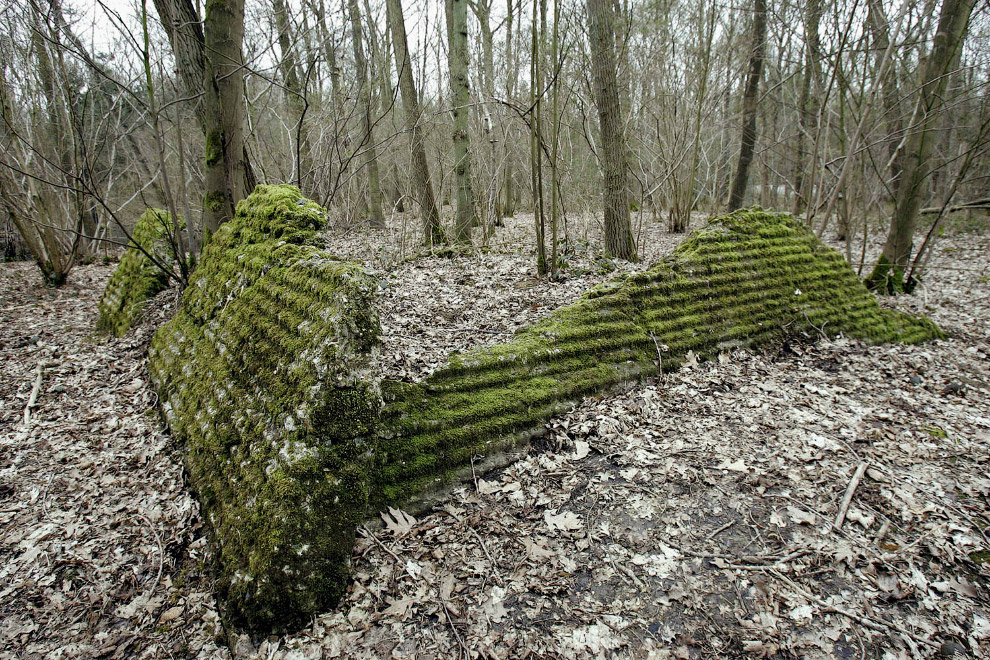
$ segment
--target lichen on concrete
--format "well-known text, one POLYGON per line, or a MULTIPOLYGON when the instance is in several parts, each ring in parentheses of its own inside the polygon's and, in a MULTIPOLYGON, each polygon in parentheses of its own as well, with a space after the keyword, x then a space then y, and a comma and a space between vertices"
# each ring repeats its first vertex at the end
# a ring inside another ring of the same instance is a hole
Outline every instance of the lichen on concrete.
POLYGON ((99 315, 96 325, 97 330, 120 337, 128 332, 140 316, 146 305, 153 297, 168 287, 169 273, 161 267, 172 268, 175 264, 175 256, 171 246, 170 237, 174 228, 171 216, 166 211, 159 209, 147 209, 135 225, 131 234, 131 241, 109 281, 98 305, 99 315), (153 256, 158 265, 149 256, 153 256))
POLYGON ((328 257, 314 245, 326 213, 291 186, 260 186, 237 206, 236 215, 212 236, 183 296, 179 314, 156 334, 149 350, 149 370, 160 395, 165 416, 173 433, 184 445, 190 481, 201 502, 216 547, 221 595, 232 622, 254 630, 284 629, 304 624, 311 614, 332 605, 346 588, 355 527, 365 514, 368 490, 367 469, 380 402, 376 372, 379 326, 373 300, 375 281, 358 265, 328 257))

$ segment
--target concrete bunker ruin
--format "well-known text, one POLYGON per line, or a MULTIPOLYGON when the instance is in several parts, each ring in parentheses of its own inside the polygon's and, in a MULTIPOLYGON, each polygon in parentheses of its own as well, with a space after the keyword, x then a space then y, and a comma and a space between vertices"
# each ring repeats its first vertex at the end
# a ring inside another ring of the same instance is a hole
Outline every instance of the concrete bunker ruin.
POLYGON ((502 344, 450 356, 448 365, 418 384, 383 381, 378 376, 379 325, 374 302, 376 281, 361 265, 333 258, 319 247, 318 233, 326 220, 325 212, 290 186, 259 186, 207 245, 174 319, 159 329, 150 347, 149 368, 170 431, 182 443, 189 476, 209 525, 216 552, 221 596, 233 621, 249 629, 267 631, 304 626, 314 614, 333 606, 346 589, 356 527, 388 505, 418 510, 457 481, 470 477, 472 457, 485 456, 478 471, 510 463, 550 418, 589 396, 634 384, 656 374, 659 347, 665 372, 677 367, 690 352, 708 358, 732 347, 761 347, 803 331, 852 337, 872 342, 920 342, 943 336, 931 321, 880 308, 839 253, 827 247, 791 216, 750 209, 718 218, 690 236, 675 252, 643 273, 606 282, 502 344))

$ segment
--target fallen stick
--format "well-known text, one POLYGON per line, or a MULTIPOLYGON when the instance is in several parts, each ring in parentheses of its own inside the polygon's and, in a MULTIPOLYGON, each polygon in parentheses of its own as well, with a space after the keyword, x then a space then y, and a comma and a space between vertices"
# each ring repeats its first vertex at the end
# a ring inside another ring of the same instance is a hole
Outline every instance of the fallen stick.
POLYGON ((386 546, 373 534, 365 527, 361 528, 366 536, 370 538, 394 559, 399 567, 403 566, 403 562, 396 553, 391 550, 386 546))
POLYGON ((839 508, 837 515, 833 524, 833 529, 841 528, 847 514, 851 501, 858 486, 869 465, 866 461, 859 464, 853 476, 848 485, 839 508))
POLYGON ((729 522, 721 526, 709 534, 706 538, 706 540, 710 540, 714 539, 717 535, 731 527, 736 523, 736 520, 730 520, 729 522))
POLYGON ((37 366, 35 379, 31 393, 27 404, 25 407, 23 420, 25 426, 29 424, 31 419, 31 409, 36 403, 39 392, 41 387, 43 370, 41 361, 37 366))
POLYGON ((939 648, 938 644, 917 635, 897 623, 873 619, 830 604, 811 593, 805 590, 774 568, 770 568, 770 572, 783 581, 805 598, 816 603, 826 611, 838 614, 878 632, 888 632, 892 630, 905 635, 917 643, 929 648, 939 648))
POLYGON ((469 523, 468 527, 469 531, 473 534, 479 543, 485 555, 489 561, 496 579, 501 586, 502 582, 502 578, 497 565, 488 550, 482 538, 473 527, 472 528, 469 523))

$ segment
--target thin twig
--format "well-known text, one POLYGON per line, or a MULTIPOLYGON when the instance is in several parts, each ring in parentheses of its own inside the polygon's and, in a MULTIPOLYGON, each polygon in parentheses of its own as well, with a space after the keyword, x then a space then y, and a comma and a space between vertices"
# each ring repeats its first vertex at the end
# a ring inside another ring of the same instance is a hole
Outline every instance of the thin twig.
POLYGON ((448 623, 457 642, 464 652, 466 658, 471 658, 471 653, 469 649, 458 633, 451 617, 449 613, 447 604, 441 600, 442 607, 445 613, 448 623))
POLYGON ((655 346, 658 357, 658 373, 661 380, 663 376, 662 363, 662 353, 661 348, 652 330, 649 334, 655 346))
POLYGON ((27 404, 25 407, 23 421, 25 426, 29 424, 31 419, 31 409, 36 403, 42 382, 43 368, 42 363, 39 362, 36 369, 36 375, 32 390, 27 404))
POLYGON ((376 543, 385 551, 394 558, 398 565, 402 565, 403 563, 399 556, 387 547, 373 534, 365 527, 362 527, 362 532, 367 536, 371 538, 376 543))
POLYGON ((471 459, 471 464, 472 476, 476 491, 480 493, 480 490, 477 475, 475 469, 475 461, 476 455, 472 454, 471 459))
POLYGON ((162 542, 159 534, 152 521, 144 514, 138 513, 138 516, 142 518, 148 525, 154 535, 159 554, 159 565, 155 581, 148 593, 153 594, 160 582, 163 572, 165 558, 165 554, 162 542))
POLYGON ((49 491, 54 479, 55 475, 54 473, 50 474, 50 475, 45 487, 45 489, 42 498, 42 514, 43 516, 47 515, 47 499, 49 491))
POLYGON ((484 553, 488 559, 492 567, 493 572, 500 585, 502 584, 502 578, 498 569, 497 565, 488 550, 482 538, 473 527, 469 523, 468 526, 469 531, 473 534, 478 541, 484 553))
POLYGON ((896 623, 873 619, 830 604, 810 592, 806 591, 793 581, 775 569, 771 568, 770 572, 787 584, 805 598, 816 603, 826 611, 836 613, 848 618, 876 631, 883 632, 895 631, 908 637, 917 643, 930 648, 938 648, 938 644, 917 635, 896 623))
POLYGON ((837 515, 833 524, 833 529, 841 528, 847 514, 851 501, 862 478, 869 466, 869 462, 860 463, 848 485, 840 505, 837 515))
POLYGON ((717 535, 733 526, 737 522, 734 519, 721 526, 715 530, 707 536, 706 540, 710 540, 714 539, 717 535))

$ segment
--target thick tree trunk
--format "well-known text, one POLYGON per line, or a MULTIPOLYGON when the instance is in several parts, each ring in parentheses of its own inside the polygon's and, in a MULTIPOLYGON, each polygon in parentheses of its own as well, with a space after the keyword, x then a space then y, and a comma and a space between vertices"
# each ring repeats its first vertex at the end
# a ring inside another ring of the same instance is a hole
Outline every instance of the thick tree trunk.
POLYGON ((600 159, 604 182, 604 218, 606 251, 613 257, 634 261, 637 255, 631 228, 629 204, 627 198, 627 162, 626 143, 618 90, 615 44, 614 12, 611 0, 586 0, 594 88, 599 117, 601 136, 600 159))
POLYGON ((905 286, 904 273, 909 264, 913 246, 913 238, 916 227, 925 184, 930 172, 929 162, 933 144, 937 137, 935 127, 944 102, 944 93, 953 67, 958 60, 975 0, 944 0, 933 46, 923 68, 920 95, 914 117, 915 128, 906 138, 902 152, 900 181, 897 187, 894 211, 883 252, 867 281, 870 288, 891 293, 903 291, 905 286))
POLYGON ((363 132, 362 141, 365 151, 365 165, 368 175, 367 204, 369 211, 369 224, 376 229, 385 229, 385 223, 381 203, 381 188, 376 146, 373 133, 371 84, 368 79, 368 65, 364 51, 360 10, 356 0, 347 0, 352 33, 352 43, 359 87, 363 132))
POLYGON ((244 186, 246 165, 243 135, 243 122, 244 110, 241 47, 244 29, 244 0, 212 0, 208 5, 204 24, 205 66, 205 120, 206 138, 204 188, 204 230, 213 233, 224 222, 233 217, 236 203, 248 193, 244 186))
POLYGON ((400 91, 406 116, 406 124, 411 134, 411 166, 416 196, 419 202, 424 234, 424 240, 427 245, 441 244, 445 242, 429 171, 422 132, 420 125, 421 112, 409 55, 403 15, 400 0, 386 0, 387 21, 391 32, 396 66, 398 70, 400 91))
MULTIPOLYGON (((191 0, 153 0, 164 30, 169 39, 179 75, 185 90, 185 95, 193 106, 197 118, 205 134, 209 123, 214 123, 207 118, 205 40, 202 21, 191 0)), ((251 165, 246 143, 244 144, 242 158, 244 164, 241 188, 249 193, 256 185, 255 175, 251 165)))
POLYGON ((448 0, 446 7, 450 14, 449 27, 450 25, 448 55, 449 61, 453 122, 454 171, 456 180, 456 203, 455 240, 460 243, 471 243, 471 229, 476 220, 472 183, 471 158, 469 131, 469 114, 470 94, 468 74, 467 21, 467 0, 448 0))
POLYGON ((754 15, 752 48, 746 85, 743 98, 742 136, 738 161, 734 177, 731 186, 727 209, 731 211, 742 208, 748 183, 749 171, 754 155, 756 138, 756 126, 759 88, 763 65, 766 33, 766 0, 754 0, 754 15))

